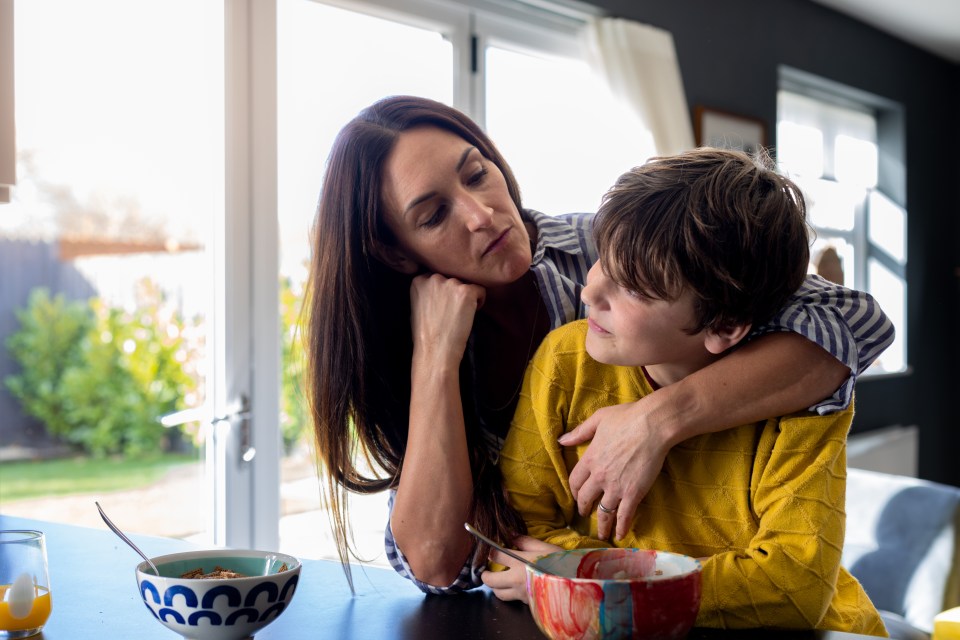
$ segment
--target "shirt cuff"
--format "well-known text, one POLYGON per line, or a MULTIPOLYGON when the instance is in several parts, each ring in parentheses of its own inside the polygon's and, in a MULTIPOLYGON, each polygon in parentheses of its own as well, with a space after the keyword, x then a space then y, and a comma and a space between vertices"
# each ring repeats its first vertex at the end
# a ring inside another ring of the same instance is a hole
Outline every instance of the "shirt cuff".
POLYGON ((474 567, 472 553, 468 558, 457 577, 450 585, 440 587, 424 583, 416 578, 407 560, 398 546, 393 535, 390 516, 392 512, 396 490, 391 490, 388 505, 388 520, 384 530, 384 541, 386 556, 391 566, 398 574, 412 582, 418 588, 425 593, 440 595, 459 593, 478 587, 482 585, 481 575, 485 568, 482 564, 474 567))

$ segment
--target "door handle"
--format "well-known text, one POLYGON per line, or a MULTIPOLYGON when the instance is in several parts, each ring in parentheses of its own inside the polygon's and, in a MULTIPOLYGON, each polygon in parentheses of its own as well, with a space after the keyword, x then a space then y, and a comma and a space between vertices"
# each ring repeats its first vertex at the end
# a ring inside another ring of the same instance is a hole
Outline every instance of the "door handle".
POLYGON ((256 454, 256 449, 252 446, 250 418, 252 414, 248 397, 245 393, 241 397, 240 406, 220 416, 215 416, 208 404, 197 408, 188 409, 161 416, 158 420, 165 428, 169 428, 192 422, 199 422, 215 426, 225 422, 232 425, 239 421, 241 461, 246 462, 252 461, 256 454))

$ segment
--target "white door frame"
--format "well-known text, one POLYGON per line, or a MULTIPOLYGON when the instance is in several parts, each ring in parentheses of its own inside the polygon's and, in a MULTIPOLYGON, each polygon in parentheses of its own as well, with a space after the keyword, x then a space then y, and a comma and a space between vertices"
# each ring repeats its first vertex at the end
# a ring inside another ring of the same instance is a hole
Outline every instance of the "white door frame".
POLYGON ((274 550, 279 546, 281 436, 279 426, 280 366, 277 194, 276 73, 276 0, 224 0, 225 100, 225 190, 224 217, 215 241, 216 291, 213 404, 215 415, 230 418, 215 423, 207 457, 214 544, 274 550))

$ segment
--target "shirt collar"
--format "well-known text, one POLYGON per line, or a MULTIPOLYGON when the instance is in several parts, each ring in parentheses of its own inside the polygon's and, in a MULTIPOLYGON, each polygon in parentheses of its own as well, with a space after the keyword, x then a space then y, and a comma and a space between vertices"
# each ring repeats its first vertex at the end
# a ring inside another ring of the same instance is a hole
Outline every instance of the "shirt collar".
POLYGON ((536 245, 534 249, 532 263, 537 264, 541 261, 547 248, 578 255, 582 253, 579 235, 571 224, 565 220, 547 215, 531 209, 523 209, 521 213, 521 218, 534 224, 537 229, 536 245))

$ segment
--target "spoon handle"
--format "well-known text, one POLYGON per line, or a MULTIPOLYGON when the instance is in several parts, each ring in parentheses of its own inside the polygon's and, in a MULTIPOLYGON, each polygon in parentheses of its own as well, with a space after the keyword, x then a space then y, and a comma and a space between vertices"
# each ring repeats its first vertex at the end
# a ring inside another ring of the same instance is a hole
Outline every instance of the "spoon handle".
POLYGON ((110 529, 133 549, 146 561, 153 570, 156 576, 160 576, 159 572, 156 566, 108 517, 100 506, 98 502, 94 502, 103 520, 110 529))
POLYGON ((534 563, 495 542, 480 532, 470 524, 465 522, 464 526, 467 531, 482 541, 494 548, 530 567, 538 571, 544 571, 534 563))

